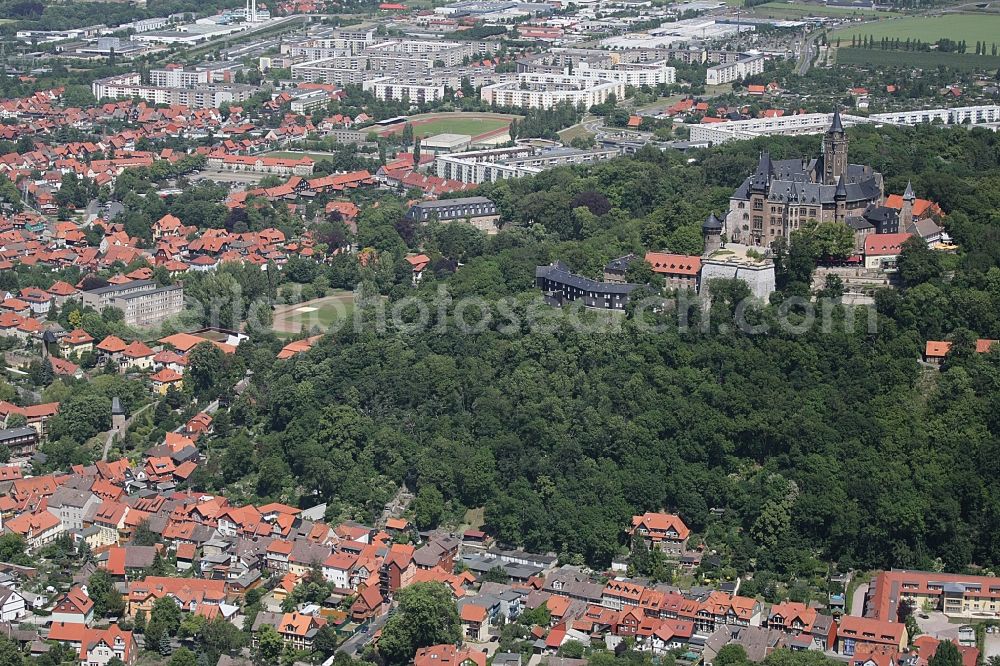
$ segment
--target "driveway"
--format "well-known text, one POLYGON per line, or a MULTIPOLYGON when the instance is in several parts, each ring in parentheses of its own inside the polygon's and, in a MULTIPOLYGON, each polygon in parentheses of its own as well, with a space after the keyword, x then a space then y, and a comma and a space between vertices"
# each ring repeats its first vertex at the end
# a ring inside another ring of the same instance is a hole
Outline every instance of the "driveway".
POLYGON ((853 594, 850 612, 850 615, 860 617, 864 616, 864 604, 869 588, 869 583, 861 583, 855 590, 853 594))

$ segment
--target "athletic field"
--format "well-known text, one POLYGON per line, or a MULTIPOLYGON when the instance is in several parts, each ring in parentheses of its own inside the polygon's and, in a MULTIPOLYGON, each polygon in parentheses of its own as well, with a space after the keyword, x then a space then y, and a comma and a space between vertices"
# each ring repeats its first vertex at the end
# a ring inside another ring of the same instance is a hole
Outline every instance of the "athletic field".
POLYGON ((338 291, 330 295, 296 304, 275 306, 272 329, 277 333, 296 334, 305 329, 311 333, 315 327, 324 332, 334 328, 339 328, 353 317, 354 304, 352 291, 338 291))
MULTIPOLYGON (((425 137, 445 133, 470 135, 474 141, 487 139, 506 132, 512 120, 518 117, 513 115, 474 112, 453 112, 449 113, 426 114, 410 116, 407 121, 412 127, 416 137, 425 137)), ((383 136, 401 132, 406 123, 399 123, 382 129, 375 126, 368 128, 383 136)))

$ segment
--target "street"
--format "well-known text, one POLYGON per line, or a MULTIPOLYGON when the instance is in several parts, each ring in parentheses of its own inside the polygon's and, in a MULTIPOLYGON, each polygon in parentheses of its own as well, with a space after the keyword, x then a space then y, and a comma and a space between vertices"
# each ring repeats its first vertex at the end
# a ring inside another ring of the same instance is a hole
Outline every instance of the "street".
POLYGON ((390 616, 390 615, 387 613, 371 621, 367 626, 367 631, 363 633, 359 631, 349 638, 337 648, 337 652, 343 652, 351 656, 355 656, 366 645, 371 641, 374 635, 384 627, 390 616))
POLYGON ((796 71, 800 76, 804 76, 807 72, 813 61, 818 54, 817 48, 815 44, 821 33, 816 32, 806 37, 800 50, 798 56, 798 63, 796 71))

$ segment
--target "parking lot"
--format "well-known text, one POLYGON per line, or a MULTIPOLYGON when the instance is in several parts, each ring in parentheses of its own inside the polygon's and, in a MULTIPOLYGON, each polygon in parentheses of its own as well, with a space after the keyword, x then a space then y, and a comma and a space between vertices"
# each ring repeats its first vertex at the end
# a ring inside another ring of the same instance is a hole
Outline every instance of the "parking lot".
POLYGON ((940 612, 932 612, 926 613, 919 610, 915 611, 918 624, 925 633, 940 639, 957 639, 959 624, 954 624, 950 622, 947 616, 940 612))

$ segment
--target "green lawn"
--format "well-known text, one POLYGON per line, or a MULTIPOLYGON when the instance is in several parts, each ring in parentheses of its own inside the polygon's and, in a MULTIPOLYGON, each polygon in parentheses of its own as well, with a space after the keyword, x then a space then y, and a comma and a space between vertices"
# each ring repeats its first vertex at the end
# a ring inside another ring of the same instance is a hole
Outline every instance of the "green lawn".
POLYGON ((776 18, 798 19, 809 16, 824 16, 845 17, 853 15, 860 15, 872 16, 878 14, 889 16, 889 12, 878 12, 868 9, 841 7, 834 7, 816 4, 794 3, 776 1, 767 3, 754 7, 754 13, 776 18))
POLYGON ((568 145, 574 138, 583 137, 594 136, 594 134, 586 130, 583 124, 578 124, 565 129, 558 132, 559 137, 562 142, 568 145))
POLYGON ((511 124, 509 119, 447 118, 437 118, 424 123, 414 124, 414 134, 421 137, 432 136, 443 133, 464 134, 474 137, 489 132, 507 127, 511 124))
POLYGON ((961 70, 994 69, 1000 67, 1000 57, 986 56, 978 56, 967 54, 928 52, 917 52, 901 50, 862 49, 858 48, 840 47, 836 53, 837 64, 849 64, 883 66, 906 66, 924 69, 930 69, 943 65, 961 70))
POLYGON ((910 17, 889 19, 870 24, 855 26, 848 26, 834 32, 833 36, 849 41, 855 35, 862 37, 866 35, 878 41, 884 37, 904 41, 908 38, 928 43, 933 43, 945 37, 956 41, 965 40, 968 46, 968 51, 974 55, 975 42, 984 41, 989 45, 996 43, 1000 46, 1000 15, 976 14, 950 14, 941 16, 910 17))
POLYGON ((354 302, 345 300, 336 304, 324 305, 311 312, 294 314, 287 317, 285 321, 297 325, 318 326, 324 329, 329 328, 335 324, 340 325, 349 320, 353 316, 354 302))

